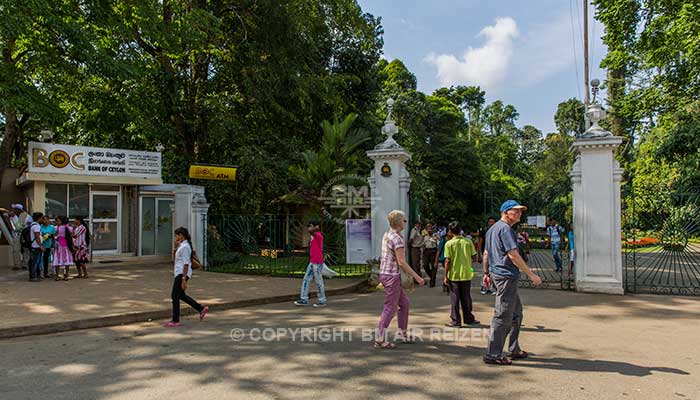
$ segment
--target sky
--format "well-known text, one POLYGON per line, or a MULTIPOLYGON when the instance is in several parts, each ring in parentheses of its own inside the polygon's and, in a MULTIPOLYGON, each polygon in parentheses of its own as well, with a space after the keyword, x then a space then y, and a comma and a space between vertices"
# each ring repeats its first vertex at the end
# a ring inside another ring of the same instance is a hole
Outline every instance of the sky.
MULTIPOLYGON (((364 11, 380 17, 384 31, 384 56, 387 60, 400 59, 417 78, 419 90, 430 95, 436 88, 454 85, 477 85, 487 92, 487 103, 499 100, 514 106, 520 114, 517 126, 533 125, 547 134, 556 130, 553 118, 558 104, 570 98, 584 98, 583 38, 583 0, 357 0, 364 11)), ((590 77, 604 81, 604 72, 598 66, 605 53, 605 48, 601 40, 603 26, 593 18, 593 8, 589 5, 589 33, 590 77)))

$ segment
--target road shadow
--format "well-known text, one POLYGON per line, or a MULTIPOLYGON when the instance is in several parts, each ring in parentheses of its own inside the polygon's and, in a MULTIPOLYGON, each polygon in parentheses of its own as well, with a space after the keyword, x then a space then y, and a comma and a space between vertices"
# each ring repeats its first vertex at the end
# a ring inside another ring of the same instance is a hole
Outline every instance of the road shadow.
POLYGON ((604 360, 589 360, 583 359, 558 357, 548 358, 536 356, 531 354, 527 359, 521 360, 517 360, 517 365, 530 368, 534 368, 583 372, 597 372, 618 373, 622 375, 629 376, 644 377, 656 372, 683 375, 690 375, 688 371, 667 367, 650 367, 637 365, 625 362, 604 360))

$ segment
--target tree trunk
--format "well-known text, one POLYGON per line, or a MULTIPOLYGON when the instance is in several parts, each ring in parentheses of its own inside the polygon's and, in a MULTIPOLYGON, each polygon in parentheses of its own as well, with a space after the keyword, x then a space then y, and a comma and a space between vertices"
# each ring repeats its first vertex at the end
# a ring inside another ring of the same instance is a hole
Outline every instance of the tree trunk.
POLYGON ((608 70, 608 92, 610 108, 609 113, 610 131, 615 136, 626 138, 626 143, 619 147, 617 151, 618 160, 623 164, 622 166, 625 170, 630 161, 631 150, 633 146, 633 135, 627 131, 625 121, 620 109, 620 102, 623 100, 625 92, 625 72, 624 68, 613 68, 608 70))
POLYGON ((0 149, 0 183, 1 183, 6 169, 11 167, 13 151, 20 134, 19 123, 17 119, 17 112, 13 109, 9 108, 4 111, 5 119, 5 130, 4 135, 0 149))

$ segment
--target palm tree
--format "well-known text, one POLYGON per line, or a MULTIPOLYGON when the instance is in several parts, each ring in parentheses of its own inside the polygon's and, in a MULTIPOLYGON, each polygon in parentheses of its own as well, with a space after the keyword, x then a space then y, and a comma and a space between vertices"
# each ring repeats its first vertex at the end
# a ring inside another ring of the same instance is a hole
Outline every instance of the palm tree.
POLYGON ((296 193, 302 202, 322 208, 322 202, 320 198, 327 187, 330 183, 343 184, 353 184, 347 180, 364 169, 368 164, 361 147, 366 142, 371 139, 369 133, 361 129, 352 129, 353 124, 357 118, 357 114, 351 113, 341 121, 336 118, 333 123, 325 120, 321 123, 323 134, 319 150, 307 150, 302 153, 303 161, 302 165, 297 165, 290 167, 290 173, 301 181, 302 187, 296 193))

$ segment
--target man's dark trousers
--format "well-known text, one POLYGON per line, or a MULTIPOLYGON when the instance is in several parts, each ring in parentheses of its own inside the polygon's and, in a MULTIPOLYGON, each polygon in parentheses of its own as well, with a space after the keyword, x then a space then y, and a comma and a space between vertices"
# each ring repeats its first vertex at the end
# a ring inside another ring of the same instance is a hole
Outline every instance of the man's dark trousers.
POLYGON ((465 324, 470 324, 474 322, 475 318, 472 312, 472 300, 470 292, 471 286, 471 280, 467 281, 448 281, 450 288, 451 310, 451 321, 453 325, 461 325, 462 319, 460 316, 460 305, 462 312, 465 324))
POLYGON ((509 346, 509 352, 520 352, 521 350, 518 342, 521 323, 523 318, 522 305, 518 292, 518 279, 514 277, 510 277, 492 274, 491 277, 492 282, 496 289, 495 309, 490 331, 488 347, 486 358, 495 359, 503 357, 503 348, 507 337, 510 333, 509 346))

